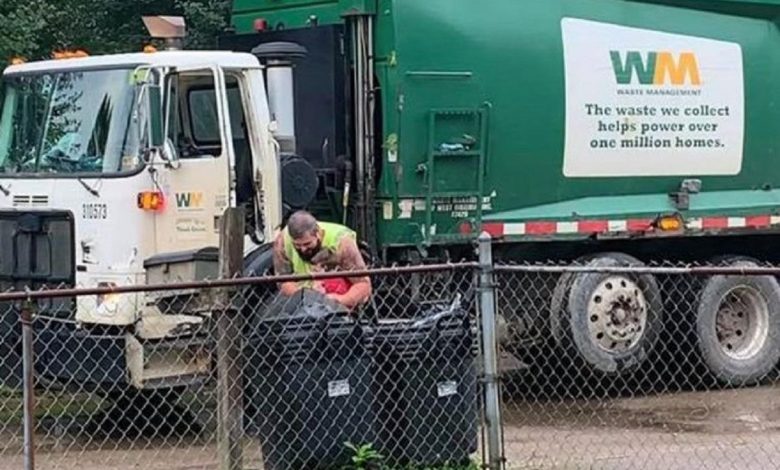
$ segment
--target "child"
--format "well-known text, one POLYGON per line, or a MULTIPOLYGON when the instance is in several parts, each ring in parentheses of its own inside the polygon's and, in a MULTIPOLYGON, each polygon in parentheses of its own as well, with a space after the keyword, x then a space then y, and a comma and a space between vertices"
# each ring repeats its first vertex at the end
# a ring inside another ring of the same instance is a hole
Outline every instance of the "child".
MULTIPOLYGON (((331 278, 314 281, 314 288, 319 291, 325 294, 345 294, 349 289, 351 284, 347 278, 339 277, 341 278, 331 278)), ((312 259, 312 273, 323 272, 330 271, 334 264, 329 262, 326 255, 322 256, 319 254, 312 259)))

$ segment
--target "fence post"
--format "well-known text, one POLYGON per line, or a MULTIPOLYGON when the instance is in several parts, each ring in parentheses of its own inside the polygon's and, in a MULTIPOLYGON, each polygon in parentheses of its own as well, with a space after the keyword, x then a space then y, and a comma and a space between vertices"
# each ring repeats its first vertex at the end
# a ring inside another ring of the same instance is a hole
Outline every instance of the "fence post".
POLYGON ((495 292, 491 239, 489 234, 484 232, 479 236, 478 243, 480 274, 479 290, 480 294, 479 309, 481 324, 483 352, 484 386, 484 401, 487 432, 488 468, 495 470, 503 469, 502 442, 501 428, 502 424, 500 411, 499 384, 497 354, 498 348, 496 335, 495 292))
MULTIPOLYGON (((217 341, 217 398, 218 402, 217 419, 217 430, 219 466, 220 470, 241 470, 243 465, 242 459, 243 415, 242 349, 242 317, 234 305, 232 295, 233 289, 226 288, 219 293, 217 305, 221 306, 216 313, 217 341)), ((220 246, 220 274, 223 279, 231 279, 242 272, 243 262, 244 219, 243 210, 236 208, 227 208, 221 217, 220 246)))
POLYGON ((23 392, 24 448, 24 470, 34 470, 35 466, 34 461, 35 448, 34 443, 34 432, 35 424, 34 413, 35 407, 34 384, 33 329, 33 310, 32 301, 28 300, 23 302, 20 314, 20 320, 22 331, 23 392))

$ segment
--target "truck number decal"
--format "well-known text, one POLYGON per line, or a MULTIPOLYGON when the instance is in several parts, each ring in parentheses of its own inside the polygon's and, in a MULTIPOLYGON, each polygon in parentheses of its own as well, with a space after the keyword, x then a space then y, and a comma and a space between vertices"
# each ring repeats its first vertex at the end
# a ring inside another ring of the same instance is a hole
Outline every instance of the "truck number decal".
POLYGON ((82 219, 107 219, 107 205, 103 203, 83 203, 82 206, 82 219))

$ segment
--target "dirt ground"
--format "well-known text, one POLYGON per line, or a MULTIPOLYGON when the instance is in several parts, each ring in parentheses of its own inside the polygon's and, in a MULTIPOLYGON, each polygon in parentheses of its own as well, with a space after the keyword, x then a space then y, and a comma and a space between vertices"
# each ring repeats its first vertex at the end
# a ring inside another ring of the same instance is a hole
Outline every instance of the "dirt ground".
MULTIPOLYGON (((35 462, 36 469, 69 470, 118 470, 122 469, 181 470, 217 470, 218 466, 216 445, 212 443, 194 443, 187 439, 170 439, 166 442, 137 442, 132 445, 120 444, 106 440, 91 444, 64 440, 57 444, 46 438, 47 444, 55 444, 51 448, 36 453, 35 462)), ((249 470, 259 470, 263 468, 258 446, 249 440, 244 449, 244 469, 249 470)), ((14 455, 1 457, 0 469, 23 469, 23 457, 19 452, 14 455)))
MULTIPOLYGON (((780 467, 780 386, 751 389, 678 393, 639 398, 623 398, 595 401, 560 401, 545 403, 538 400, 508 400, 504 406, 504 433, 508 469, 764 469, 780 467)), ((169 437, 163 440, 139 440, 132 442, 103 438, 70 437, 67 431, 48 429, 45 435, 37 436, 36 469, 116 470, 120 469, 217 470, 216 449, 212 439, 185 437, 169 437)), ((0 469, 22 469, 20 432, 0 436, 0 469)), ((248 438, 245 448, 245 469, 262 469, 258 444, 248 438)))
POLYGON ((509 402, 504 405, 505 435, 505 453, 507 457, 507 468, 516 469, 743 469, 761 469, 780 468, 780 387, 764 387, 751 389, 679 393, 640 398, 616 399, 595 404, 584 401, 558 402, 550 404, 519 402, 509 402))

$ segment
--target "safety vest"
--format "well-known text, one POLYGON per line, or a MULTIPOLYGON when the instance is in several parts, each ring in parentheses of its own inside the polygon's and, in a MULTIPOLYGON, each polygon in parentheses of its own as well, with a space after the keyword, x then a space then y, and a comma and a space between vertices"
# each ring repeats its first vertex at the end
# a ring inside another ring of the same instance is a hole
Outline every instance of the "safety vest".
MULTIPOLYGON (((355 239, 356 235, 354 231, 342 225, 333 223, 323 222, 318 222, 320 229, 324 231, 321 245, 321 249, 325 249, 331 253, 336 253, 343 237, 348 236, 355 239)), ((288 228, 284 228, 284 247, 287 258, 292 263, 293 274, 309 274, 312 270, 312 265, 300 257, 292 242, 292 238, 289 234, 288 228)), ((311 280, 299 283, 306 287, 311 287, 311 280)))

